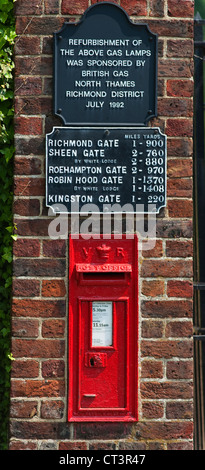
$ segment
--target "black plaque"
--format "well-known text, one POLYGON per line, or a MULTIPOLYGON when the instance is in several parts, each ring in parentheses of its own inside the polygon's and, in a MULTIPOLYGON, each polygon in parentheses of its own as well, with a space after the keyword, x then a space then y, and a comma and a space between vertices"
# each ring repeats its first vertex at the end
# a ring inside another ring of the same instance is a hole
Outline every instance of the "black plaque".
POLYGON ((156 96, 157 82, 157 35, 151 32, 147 24, 136 24, 131 22, 127 14, 120 6, 107 2, 102 2, 87 9, 79 23, 65 23, 59 32, 54 33, 54 113, 62 118, 63 124, 68 125, 145 125, 157 112, 156 96))
POLYGON ((160 132, 160 128, 150 128, 146 127, 132 128, 126 127, 122 128, 106 127, 85 128, 73 127, 54 127, 52 132, 46 135, 46 205, 53 208, 54 212, 76 212, 87 213, 89 203, 91 212, 113 212, 113 206, 119 204, 114 208, 114 212, 139 212, 146 213, 150 211, 150 205, 154 205, 154 210, 158 213, 161 207, 166 206, 166 136, 160 132), (128 203, 129 207, 125 207, 128 203))

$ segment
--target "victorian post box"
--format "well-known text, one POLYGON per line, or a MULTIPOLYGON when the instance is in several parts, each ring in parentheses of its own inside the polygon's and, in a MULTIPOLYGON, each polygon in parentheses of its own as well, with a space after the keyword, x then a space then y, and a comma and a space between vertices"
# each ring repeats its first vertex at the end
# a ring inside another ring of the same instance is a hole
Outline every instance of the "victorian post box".
POLYGON ((119 239, 106 239, 100 238, 87 240, 82 237, 76 238, 70 237, 69 270, 69 362, 68 421, 135 421, 137 417, 137 318, 138 314, 137 301, 138 278, 137 273, 137 237, 130 239, 123 238, 119 239))

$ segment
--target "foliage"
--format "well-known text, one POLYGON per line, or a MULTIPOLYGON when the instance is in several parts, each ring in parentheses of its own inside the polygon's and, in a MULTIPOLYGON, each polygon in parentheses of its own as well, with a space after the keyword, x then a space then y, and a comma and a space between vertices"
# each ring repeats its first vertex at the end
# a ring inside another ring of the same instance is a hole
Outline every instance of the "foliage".
POLYGON ((17 236, 13 234, 12 211, 12 201, 13 159, 14 149, 13 140, 14 136, 13 117, 14 113, 13 106, 13 71, 14 67, 13 56, 13 50, 15 35, 15 25, 13 8, 15 0, 0 0, 0 450, 4 450, 7 448, 8 432, 9 401, 10 391, 10 372, 12 355, 10 353, 10 312, 12 273, 12 240, 17 236))

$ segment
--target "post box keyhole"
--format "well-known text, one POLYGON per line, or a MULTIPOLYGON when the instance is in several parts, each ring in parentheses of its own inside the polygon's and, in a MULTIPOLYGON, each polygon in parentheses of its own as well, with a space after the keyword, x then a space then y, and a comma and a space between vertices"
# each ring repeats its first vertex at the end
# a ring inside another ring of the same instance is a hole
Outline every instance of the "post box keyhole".
POLYGON ((90 365, 93 366, 94 366, 94 360, 93 356, 90 360, 90 365))

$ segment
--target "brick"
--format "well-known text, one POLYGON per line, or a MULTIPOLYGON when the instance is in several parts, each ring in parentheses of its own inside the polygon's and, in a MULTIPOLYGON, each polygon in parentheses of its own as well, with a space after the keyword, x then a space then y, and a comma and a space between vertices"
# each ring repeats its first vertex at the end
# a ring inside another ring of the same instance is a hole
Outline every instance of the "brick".
POLYGON ((59 442, 59 449, 60 451, 71 450, 87 450, 87 444, 86 442, 72 441, 61 441, 63 442, 59 442))
POLYGON ((192 38, 193 36, 193 21, 191 20, 179 19, 181 20, 174 19, 170 19, 170 20, 162 18, 158 19, 149 19, 149 27, 152 32, 156 33, 160 36, 165 37, 192 38))
POLYGON ((39 94, 41 94, 40 89, 41 84, 42 86, 41 76, 47 75, 52 76, 52 57, 48 56, 40 57, 42 56, 37 56, 23 57, 17 56, 15 62, 16 68, 16 72, 17 76, 22 75, 22 78, 17 78, 16 91, 18 95, 22 95, 26 94, 33 95, 36 88, 39 94), (35 86, 35 80, 38 83, 35 86))
POLYGON ((185 379, 192 379, 193 377, 193 365, 192 361, 168 361, 167 364, 167 378, 170 379, 174 380, 185 379))
POLYGON ((171 136, 167 138, 167 145, 168 157, 172 156, 173 157, 192 157, 193 151, 193 144, 191 139, 189 138, 183 138, 179 139, 179 138, 176 139, 171 136))
MULTIPOLYGON (((17 234, 21 236, 37 236, 35 237, 44 236, 48 236, 48 229, 50 221, 49 219, 38 218, 34 219, 30 218, 24 219, 19 219, 19 218, 15 220, 17 227, 17 234)), ((29 256, 29 253, 27 253, 27 256, 29 256)))
POLYGON ((167 174, 169 178, 174 177, 179 177, 177 178, 186 177, 191 177, 193 172, 193 170, 192 165, 193 167, 192 161, 191 159, 181 158, 182 159, 176 158, 178 159, 170 159, 168 160, 167 169, 167 174))
POLYGON ((163 17, 164 15, 164 2, 163 2, 160 0, 150 0, 149 10, 149 14, 150 16, 159 17, 163 17))
POLYGON ((168 0, 168 14, 169 16, 178 17, 189 17, 193 18, 194 12, 194 1, 192 0, 182 0, 180 3, 176 0, 168 0))
POLYGON ((142 337, 145 338, 159 338, 163 336, 164 327, 162 322, 158 321, 160 320, 154 321, 149 320, 147 321, 143 321, 142 324, 142 337))
POLYGON ((192 267, 192 260, 173 260, 170 264, 167 258, 160 260, 144 260, 142 264, 141 275, 143 277, 156 277, 160 276, 167 277, 192 277, 193 270, 192 267))
POLYGON ((179 281, 169 280, 167 284, 167 293, 168 297, 179 297, 192 298, 193 294, 193 286, 192 282, 186 281, 179 281))
POLYGON ((167 240, 166 243, 166 255, 169 257, 183 257, 181 258, 191 257, 193 254, 193 241, 191 240, 185 241, 187 240, 172 240, 174 241, 167 240))
POLYGON ((41 51, 41 43, 40 38, 36 37, 28 37, 24 35, 23 37, 19 37, 16 41, 15 44, 15 54, 18 55, 40 55, 41 51))
POLYGON ((11 376, 13 377, 20 378, 34 378, 38 377, 39 373, 39 362, 34 360, 20 360, 16 359, 16 360, 12 362, 11 376))
POLYGON ((183 218, 188 217, 192 217, 193 213, 193 202, 192 200, 180 199, 173 199, 168 201, 168 208, 169 216, 172 217, 183 218))
POLYGON ((14 171, 15 175, 37 175, 41 174, 42 170, 42 166, 40 158, 29 156, 24 157, 16 156, 14 160, 14 171))
POLYGON ((45 14, 59 14, 59 0, 45 0, 45 14))
MULTIPOLYGON (((89 450, 109 450, 116 449, 116 444, 114 443, 103 441, 97 441, 99 442, 94 442, 89 444, 89 450)), ((87 446, 87 443, 86 444, 87 446)))
POLYGON ((28 96, 29 97, 16 97, 15 102, 15 110, 16 114, 20 114, 22 113, 27 115, 34 114, 41 114, 39 115, 46 114, 51 114, 52 112, 52 98, 43 96, 44 97, 38 97, 38 101, 36 98, 28 96))
POLYGON ((42 296, 45 297, 64 297, 66 293, 65 282, 62 280, 58 280, 52 279, 54 280, 43 280, 42 283, 42 296))
MULTIPOLYGON (((158 237, 163 238, 172 238, 172 239, 181 237, 184 238, 191 238, 193 234, 193 231, 192 220, 171 220, 161 219, 163 220, 158 219, 157 221, 156 234, 158 237)), ((183 252, 182 255, 183 257, 183 252)))
POLYGON ((142 250, 142 256, 148 258, 155 258, 162 257, 163 255, 163 251, 162 240, 159 240, 155 239, 154 241, 153 248, 152 248, 148 250, 142 250))
POLYGON ((166 52, 168 57, 185 57, 183 58, 189 57, 193 58, 193 41, 190 39, 181 40, 177 39, 178 40, 168 40, 167 43, 167 52, 166 52))
POLYGON ((14 420, 11 424, 10 429, 10 433, 11 437, 19 439, 57 439, 59 430, 56 422, 49 422, 21 421, 14 420))
POLYGON ((193 309, 192 300, 149 300, 147 301, 142 301, 141 306, 141 310, 143 317, 162 318, 170 317, 171 318, 188 318, 192 317, 193 309))
POLYGON ((74 429, 74 434, 73 439, 80 439, 85 440, 83 439, 89 440, 96 439, 96 435, 100 441, 100 439, 112 440, 121 439, 129 437, 131 433, 131 429, 129 423, 109 423, 103 422, 105 423, 75 423, 77 424, 74 429))
POLYGON ((15 13, 17 16, 26 15, 41 15, 43 12, 43 6, 41 2, 38 1, 40 0, 30 0, 29 3, 25 0, 18 0, 18 2, 16 2, 14 6, 15 8, 15 13))
POLYGON ((11 439, 9 446, 9 450, 37 450, 37 443, 28 441, 27 442, 17 441, 18 440, 12 441, 11 439))
MULTIPOLYGON (((16 259, 14 262, 14 275, 18 277, 19 276, 35 276, 46 277, 46 276, 50 277, 51 273, 55 277, 61 277, 65 276, 65 260, 61 259, 30 259, 16 259)), ((29 253, 26 254, 29 255, 29 253)))
POLYGON ((38 257, 40 254, 40 243, 38 240, 32 239, 27 240, 18 238, 13 245, 13 252, 14 256, 19 257, 23 257, 28 256, 28 252, 29 253, 29 257, 38 257))
POLYGON ((185 97, 191 97, 193 96, 194 88, 194 84, 193 80, 173 80, 169 79, 171 80, 167 80, 167 95, 169 96, 176 97, 180 96, 185 97))
MULTIPOLYGON (((42 92, 42 79, 39 77, 29 77, 25 76, 27 77, 16 78, 15 83, 15 89, 16 95, 21 96, 30 96, 35 95, 33 96, 40 95, 42 92)), ((34 62, 33 67, 35 67, 35 59, 34 62)))
POLYGON ((167 450, 194 450, 193 447, 193 442, 182 441, 177 443, 176 442, 168 443, 167 444, 167 450))
POLYGON ((192 358, 193 354, 193 343, 189 340, 164 340, 166 341, 160 340, 156 341, 148 340, 142 340, 142 357, 155 357, 156 359, 163 358, 169 359, 173 357, 188 358, 192 358))
POLYGON ((42 376, 46 378, 50 377, 51 378, 64 377, 65 369, 65 365, 64 361, 60 360, 50 360, 46 361, 43 361, 42 366, 42 376))
POLYGON ((42 118, 38 117, 24 117, 20 116, 22 117, 16 117, 15 120, 15 130, 16 134, 31 135, 35 135, 42 134, 43 130, 42 125, 42 118))
MULTIPOLYGON (((166 76, 170 78, 171 77, 182 78, 192 78, 192 71, 190 68, 190 62, 188 59, 187 61, 180 59, 174 60, 176 59, 164 59, 160 58, 159 61, 159 77, 162 77, 161 78, 166 76)), ((173 136, 175 135, 173 134, 169 134, 173 136)))
POLYGON ((157 439, 161 440, 180 439, 193 439, 193 422, 182 422, 178 421, 176 426, 176 422, 145 422, 137 423, 136 433, 137 437, 143 441, 147 439, 154 440, 156 441, 157 439))
POLYGON ((66 253, 66 241, 64 240, 44 240, 43 243, 43 255, 48 257, 63 258, 65 257, 66 253))
POLYGON ((144 378, 163 378, 163 362, 161 361, 156 361, 148 360, 150 361, 144 360, 141 365, 141 377, 144 378))
POLYGON ((29 337, 31 338, 38 337, 39 333, 39 325, 38 320, 34 320, 28 319, 24 320, 24 319, 15 318, 12 322, 12 333, 14 337, 29 337))
POLYGON ((66 305, 64 300, 52 300, 54 301, 46 300, 37 300, 33 299, 29 300, 21 299, 13 299, 12 306, 12 312, 14 316, 19 317, 40 317, 44 318, 53 317, 64 317, 66 313, 66 305))
POLYGON ((142 414, 143 418, 150 419, 158 419, 163 418, 164 412, 164 406, 162 403, 156 402, 150 402, 146 403, 146 402, 142 404, 142 414))
POLYGON ((17 279, 13 279, 12 290, 13 296, 33 297, 38 296, 40 293, 40 282, 37 280, 17 279))
POLYGON ((44 340, 20 339, 14 338, 12 344, 12 350, 14 357, 27 357, 34 358, 32 357, 47 358, 56 358, 64 356, 64 341, 60 340, 44 340))
POLYGON ((122 8, 124 8, 128 15, 140 15, 145 16, 147 13, 147 1, 145 0, 121 0, 121 2, 120 3, 122 8))
POLYGON ((193 406, 191 402, 170 402, 166 404, 166 418, 169 419, 187 419, 191 420, 193 417, 193 406))
POLYGON ((170 178, 167 183, 167 196, 172 197, 180 197, 191 198, 192 196, 193 188, 193 184, 191 179, 185 178, 180 180, 180 185, 179 183, 179 179, 177 178, 170 178))
POLYGON ((11 401, 10 412, 11 419, 12 418, 29 418, 34 416, 37 412, 37 401, 11 401))
POLYGON ((15 177, 14 180, 14 194, 17 196, 43 196, 45 193, 45 183, 44 178, 37 178, 39 177, 33 178, 26 178, 28 177, 23 178, 19 177, 15 177))
POLYGON ((180 118, 182 119, 167 119, 166 132, 168 136, 173 136, 171 137, 178 136, 191 137, 193 133, 193 124, 191 119, 186 119, 180 118))
POLYGON ((128 440, 126 441, 119 441, 119 449, 122 450, 137 450, 141 451, 142 450, 146 450, 146 443, 140 442, 141 441, 137 442, 136 440, 128 440))
POLYGON ((26 16, 18 16, 16 19, 16 31, 17 35, 21 35, 24 34, 25 28, 26 30, 27 35, 48 36, 50 35, 52 31, 59 31, 64 22, 64 18, 58 17, 59 16, 49 17, 49 18, 45 16, 39 17, 34 17, 33 16, 32 21, 28 21, 28 17, 26 16))
MULTIPOLYGON (((69 0, 69 2, 66 1, 68 0, 62 0, 61 11, 61 12, 64 16, 65 14, 76 15, 83 14, 84 12, 88 7, 88 0, 69 0)), ((96 3, 95 1, 94 3, 96 3)))
POLYGON ((42 402, 41 407, 41 418, 46 419, 60 419, 63 417, 64 409, 64 404, 63 402, 59 400, 54 400, 50 401, 46 400, 48 401, 42 402))
MULTIPOLYGON (((29 156, 34 154, 37 155, 43 155, 44 153, 44 145, 45 145, 43 137, 42 137, 37 136, 28 138, 20 137, 16 137, 15 140, 16 154, 23 155, 27 155, 29 156)), ((31 183, 35 184, 35 181, 31 181, 31 183)), ((40 184, 40 179, 38 182, 39 186, 40 184)), ((17 179, 17 183, 19 181, 18 177, 17 179)), ((42 196, 45 193, 43 192, 42 196)))
POLYGON ((162 280, 155 280, 153 281, 143 280, 142 284, 142 288, 141 290, 142 294, 149 297, 149 296, 154 297, 160 296, 164 294, 164 281, 162 280))
POLYGON ((40 201, 37 199, 27 199, 23 198, 21 199, 16 199, 13 204, 13 211, 15 215, 26 216, 39 216, 40 214, 40 201))
POLYGON ((43 322, 42 329, 42 336, 46 338, 51 337, 55 338, 60 337, 64 337, 65 326, 65 322, 62 320, 54 319, 50 320, 52 319, 48 320, 46 320, 43 322))
POLYGON ((31 380, 13 380, 11 384, 11 396, 20 397, 60 397, 64 396, 64 382, 60 380, 61 381, 53 380, 31 380))
POLYGON ((187 98, 183 99, 184 98, 175 98, 171 97, 173 98, 159 98, 158 101, 158 109, 159 115, 164 116, 172 117, 183 116, 191 117, 193 115, 192 100, 187 98))
POLYGON ((185 337, 191 337, 193 332, 192 322, 171 322, 167 324, 165 334, 166 332, 166 337, 178 337, 176 338, 185 337))
POLYGON ((141 390, 142 398, 157 399, 172 399, 170 398, 179 399, 188 399, 192 398, 193 393, 193 389, 192 384, 179 381, 173 382, 149 382, 145 383, 145 382, 141 384, 141 390))

